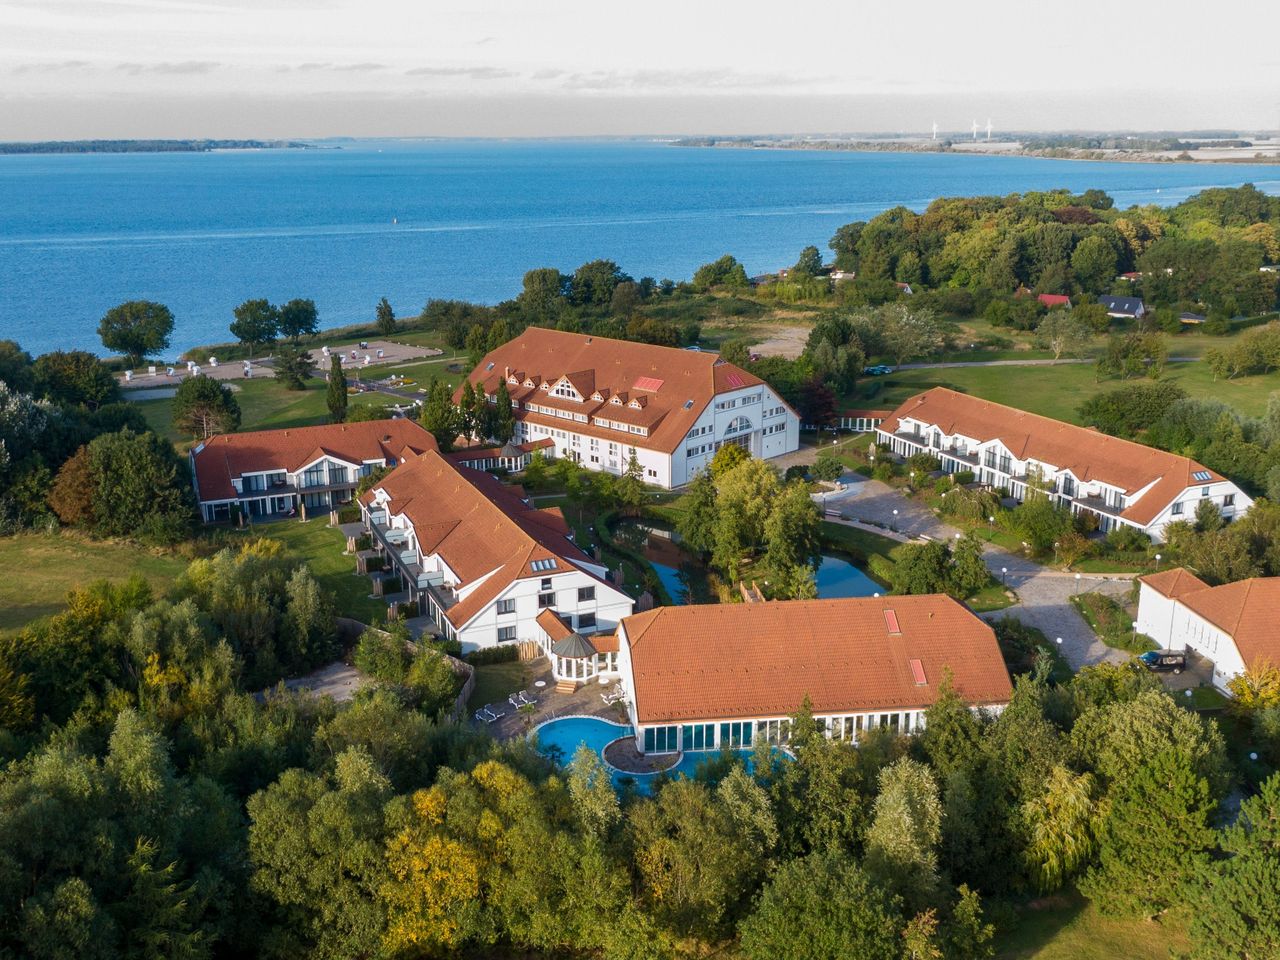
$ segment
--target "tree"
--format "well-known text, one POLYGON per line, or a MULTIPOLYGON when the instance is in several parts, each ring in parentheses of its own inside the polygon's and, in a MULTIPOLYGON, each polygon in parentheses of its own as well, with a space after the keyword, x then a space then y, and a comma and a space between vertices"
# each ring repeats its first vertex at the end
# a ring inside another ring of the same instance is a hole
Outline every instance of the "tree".
POLYGON ((474 433, 479 441, 483 442, 492 439, 494 432, 495 408, 489 401, 482 383, 477 383, 474 388, 471 414, 474 433))
POLYGON ((175 542, 185 537, 194 518, 194 504, 188 475, 172 446, 152 432, 137 434, 126 428, 120 432, 98 436, 88 446, 91 468, 95 483, 92 527, 99 536, 142 536, 166 542, 175 542))
POLYGON ((1088 293, 1097 294, 1105 292, 1115 277, 1118 267, 1118 260, 1115 248, 1102 235, 1092 235, 1084 238, 1075 248, 1071 257, 1072 270, 1078 283, 1088 293))
POLYGON ((23 350, 17 342, 12 340, 0 340, 0 381, 6 384, 12 390, 25 393, 32 393, 35 389, 36 378, 34 374, 32 356, 23 350))
POLYGON ((610 315, 624 319, 629 319, 635 312, 641 301, 638 284, 632 281, 624 281, 617 284, 613 291, 610 302, 610 315))
POLYGON ((694 273, 691 284, 698 290, 703 291, 718 287, 725 287, 735 289, 746 289, 750 282, 742 265, 733 256, 726 254, 714 262, 702 265, 694 273))
POLYGON ((930 356, 940 351, 946 342, 943 332, 933 312, 927 309, 914 309, 903 303, 894 303, 879 308, 877 313, 880 329, 880 335, 885 351, 893 357, 896 365, 900 365, 910 359, 930 356))
POLYGON ((936 781, 928 766, 904 757, 881 770, 872 821, 866 836, 866 865, 868 873, 889 891, 902 897, 909 913, 916 913, 934 904, 939 886, 937 848, 941 835, 942 808, 936 781))
POLYGON ((132 366, 139 366, 146 357, 154 355, 167 348, 174 325, 173 315, 165 305, 149 301, 130 301, 112 308, 103 316, 98 328, 100 339, 106 348, 123 354, 132 366))
POLYGON ((515 421, 512 401, 505 380, 497 386, 491 433, 494 440, 504 444, 512 439, 515 429, 515 421))
POLYGON ((628 511, 634 512, 639 510, 647 500, 647 494, 644 482, 644 472, 635 447, 631 447, 626 468, 618 478, 613 487, 613 497, 616 503, 628 511))
POLYGON ((318 312, 312 299, 292 299, 279 308, 277 318, 277 327, 279 335, 289 337, 296 346, 301 336, 313 336, 318 332, 319 326, 318 312))
POLYGON ((683 501, 684 509, 677 517, 676 526, 685 546, 694 553, 707 554, 714 549, 717 516, 715 483, 711 471, 705 468, 695 476, 683 501))
POLYGON ((932 541, 927 543, 905 545, 899 550, 897 559, 893 566, 892 585, 895 593, 914 595, 946 592, 950 579, 950 551, 946 542, 932 541))
POLYGON ((215 434, 232 432, 238 429, 241 423, 241 412, 234 394, 228 386, 208 376, 202 374, 182 380, 176 391, 172 406, 173 422, 176 428, 196 439, 207 439, 215 434))
POLYGON ((316 363, 310 351, 293 345, 287 345, 280 348, 274 360, 274 375, 276 380, 281 382, 288 391, 306 390, 306 381, 314 376, 316 363))
POLYGON ((120 390, 113 374, 98 358, 85 351, 54 351, 40 356, 34 363, 33 370, 38 388, 43 395, 55 402, 72 405, 82 405, 91 410, 96 410, 107 404, 120 400, 120 390))
POLYGON ((955 542, 951 549, 950 566, 946 592, 957 599, 964 600, 976 594, 991 582, 991 576, 983 558, 983 541, 971 532, 955 542))
POLYGON ((1097 848, 1102 819, 1102 810, 1096 796, 1096 780, 1090 772, 1077 775, 1062 765, 1056 765, 1052 770, 1043 795, 1025 802, 1021 812, 1028 834, 1025 856, 1029 871, 1038 891, 1043 894, 1059 889, 1090 863, 1097 848))
POLYGON ((236 339, 248 347, 252 357, 254 346, 274 343, 278 336, 279 310, 265 299, 249 299, 233 309, 234 320, 230 325, 229 330, 236 339))
POLYGON ((750 960, 775 960, 784 956, 790 960, 900 960, 899 913, 884 888, 844 852, 820 852, 784 863, 764 888, 752 914, 739 925, 741 951, 750 960))
POLYGON ((386 296, 379 299, 376 309, 375 325, 379 334, 385 337, 395 334, 397 323, 395 313, 386 296))
POLYGON ((810 472, 813 479, 826 482, 833 482, 839 479, 845 471, 845 467, 841 460, 833 453, 823 451, 818 456, 815 463, 810 472))
POLYGON ((1207 780, 1196 772, 1196 763, 1183 751, 1166 748, 1148 757, 1131 775, 1118 782, 1101 834, 1098 865, 1090 869, 1078 887, 1106 914, 1150 919, 1183 902, 1197 877, 1207 869, 1215 836, 1209 824, 1217 806, 1207 780))
POLYGON ((579 746, 573 757, 568 769, 568 789, 573 802, 574 813, 587 833, 597 839, 605 839, 614 826, 621 820, 621 812, 617 792, 614 788, 609 772, 602 761, 599 753, 583 744, 579 746))
POLYGON ((88 525, 92 520, 96 484, 88 447, 83 445, 61 467, 50 490, 48 501, 50 506, 64 525, 73 526, 88 525))
POLYGON ((1056 363, 1064 354, 1074 354, 1089 343, 1093 333, 1087 326, 1072 315, 1072 311, 1064 309, 1056 309, 1050 311, 1040 322, 1036 329, 1037 342, 1052 353, 1056 363))
POLYGON ((468 441, 474 439, 476 433, 475 408, 475 392, 469 379, 464 379, 457 407, 457 420, 460 433, 468 441))
POLYGON ((332 354, 326 394, 326 401, 330 423, 341 423, 346 421, 348 413, 348 385, 339 354, 332 354))
POLYGON ((569 284, 570 299, 580 306, 605 307, 609 305, 618 284, 630 278, 623 274, 617 264, 610 260, 595 260, 583 264, 575 271, 569 284))
POLYGON ((458 412, 452 401, 447 385, 439 381, 433 381, 422 409, 420 422, 434 437, 441 452, 451 452, 460 430, 458 412))
POLYGON ((1014 530, 1036 551, 1048 550, 1064 534, 1071 528, 1072 518, 1067 510, 1058 506, 1042 491, 1035 490, 1029 481, 1024 501, 1011 511, 1010 518, 1014 530))
POLYGON ((1277 773, 1262 783, 1258 795, 1242 801, 1238 818, 1220 834, 1220 845, 1226 857, 1213 861, 1194 896, 1190 930, 1193 960, 1229 960, 1280 955, 1280 778, 1277 773))
POLYGON ((782 577, 793 581, 802 573, 795 568, 803 568, 802 572, 811 578, 821 555, 821 515, 803 482, 794 481, 785 486, 770 506, 763 530, 766 549, 765 559, 772 570, 782 577))
POLYGON ((798 261, 792 269, 792 273, 804 277, 816 277, 822 269, 822 258, 816 246, 806 246, 801 252, 798 261))
POLYGON ((541 268, 527 271, 522 279, 522 290, 516 299, 522 311, 532 323, 543 324, 552 322, 564 309, 569 279, 553 268, 541 268))

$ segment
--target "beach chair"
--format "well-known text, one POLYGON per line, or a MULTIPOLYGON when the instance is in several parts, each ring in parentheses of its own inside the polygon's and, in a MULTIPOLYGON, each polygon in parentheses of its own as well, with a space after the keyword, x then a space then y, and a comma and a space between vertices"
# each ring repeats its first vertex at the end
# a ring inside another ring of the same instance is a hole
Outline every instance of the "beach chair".
POLYGON ((157 374, 157 367, 151 364, 148 368, 148 374, 153 377, 157 374))
POLYGON ((214 356, 209 356, 209 362, 210 366, 217 369, 218 363, 217 358, 214 356))
POLYGON ((165 375, 171 378, 175 375, 174 367, 173 366, 168 367, 165 375))
POLYGON ((128 382, 132 381, 133 377, 133 370, 125 370, 125 381, 128 382))
POLYGON ((517 693, 516 695, 521 705, 536 705, 538 701, 534 698, 530 697, 526 691, 522 690, 517 693))

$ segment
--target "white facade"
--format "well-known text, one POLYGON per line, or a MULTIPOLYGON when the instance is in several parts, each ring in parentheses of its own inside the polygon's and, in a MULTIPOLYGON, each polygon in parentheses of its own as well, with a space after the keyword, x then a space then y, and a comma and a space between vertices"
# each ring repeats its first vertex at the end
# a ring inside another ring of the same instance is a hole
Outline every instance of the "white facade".
MULTIPOLYGON (((613 431, 594 431, 603 435, 589 435, 574 429, 575 418, 561 416, 554 426, 517 416, 515 442, 521 443, 550 438, 555 443, 554 456, 573 459, 586 468, 620 475, 626 471, 633 448, 644 472, 642 477, 648 483, 670 489, 687 484, 708 464, 718 448, 727 443, 740 445, 754 456, 767 460, 799 449, 799 417, 766 383, 718 393, 704 408, 678 448, 671 453, 641 446, 641 437, 619 429, 616 439, 608 435, 613 431)), ((563 399, 574 399, 566 392, 555 394, 563 399)), ((563 392, 566 380, 555 386, 563 392)), ((607 416, 607 407, 595 416, 607 416)))
MULTIPOLYGON (((376 469, 390 464, 383 458, 355 463, 328 455, 323 455, 293 471, 274 469, 247 472, 231 479, 236 498, 204 500, 200 495, 198 479, 195 486, 202 517, 205 523, 230 519, 231 505, 238 503, 247 517, 263 517, 289 515, 295 512, 327 511, 352 501, 358 481, 376 469)), ((201 448, 197 447, 191 455, 195 477, 194 458, 201 448)))
POLYGON ((1213 662, 1213 685, 1222 692, 1229 693, 1227 685, 1229 681, 1245 671, 1246 665, 1234 640, 1229 634, 1186 606, 1178 600, 1166 596, 1145 582, 1140 584, 1137 631, 1150 637, 1163 649, 1194 652, 1213 662))
POLYGON ((1206 479, 1203 483, 1183 489, 1174 499, 1162 505, 1149 522, 1141 524, 1121 516, 1159 482, 1159 477, 1132 493, 1097 479, 1080 479, 1069 470, 1033 458, 1019 459, 998 439, 982 440, 957 434, 947 435, 936 425, 906 417, 900 419, 896 433, 877 428, 877 441, 902 457, 924 452, 938 458, 945 473, 972 472, 977 482, 1008 490, 1014 499, 1024 500, 1028 479, 1038 477, 1054 501, 1075 513, 1088 512, 1097 517, 1099 528, 1105 532, 1125 525, 1142 531, 1156 541, 1163 540, 1163 528, 1172 521, 1194 521, 1200 502, 1213 502, 1228 522, 1246 513, 1254 501, 1231 481, 1206 479))

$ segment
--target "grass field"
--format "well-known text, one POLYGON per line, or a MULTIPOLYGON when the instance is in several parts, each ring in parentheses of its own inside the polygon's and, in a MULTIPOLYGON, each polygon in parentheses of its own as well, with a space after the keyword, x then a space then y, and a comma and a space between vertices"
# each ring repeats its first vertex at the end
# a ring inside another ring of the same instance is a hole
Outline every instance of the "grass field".
POLYGON ((528 684, 529 672, 526 665, 518 661, 483 665, 475 667, 475 684, 472 696, 468 702, 468 709, 474 711, 487 704, 496 703, 505 703, 510 694, 525 688, 528 684))
MULTIPOLYGON (((888 376, 862 382, 858 391, 845 402, 850 406, 871 406, 891 409, 912 395, 935 386, 942 386, 1066 421, 1079 422, 1077 410, 1082 402, 1095 394, 1140 381, 1097 380, 1092 364, 1065 364, 1045 367, 984 367, 902 370, 888 376)), ((1280 372, 1215 382, 1207 365, 1201 362, 1167 365, 1163 380, 1180 385, 1193 398, 1222 400, 1247 416, 1264 415, 1269 394, 1280 389, 1280 372)))
POLYGON ((1162 922, 1115 920, 1104 917, 1090 904, 1082 898, 1073 895, 1053 897, 1020 911, 1015 924, 1005 924, 998 934, 995 943, 997 960, 1146 960, 1165 960, 1188 947, 1185 928, 1178 918, 1167 918, 1162 922))
POLYGON ((35 619, 55 613, 64 607, 66 593, 97 579, 120 581, 139 573, 159 591, 168 586, 186 566, 187 561, 181 557, 129 543, 112 541, 96 542, 71 535, 22 534, 0 539, 0 568, 6 572, 0 579, 0 631, 16 630, 35 619))

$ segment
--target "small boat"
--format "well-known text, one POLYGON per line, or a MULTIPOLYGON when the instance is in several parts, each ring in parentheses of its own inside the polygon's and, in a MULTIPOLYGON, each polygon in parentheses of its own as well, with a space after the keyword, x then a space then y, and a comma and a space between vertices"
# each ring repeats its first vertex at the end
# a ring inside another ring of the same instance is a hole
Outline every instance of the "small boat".
POLYGON ((398 224, 398 218, 394 217, 393 218, 392 223, 394 224, 398 224))

